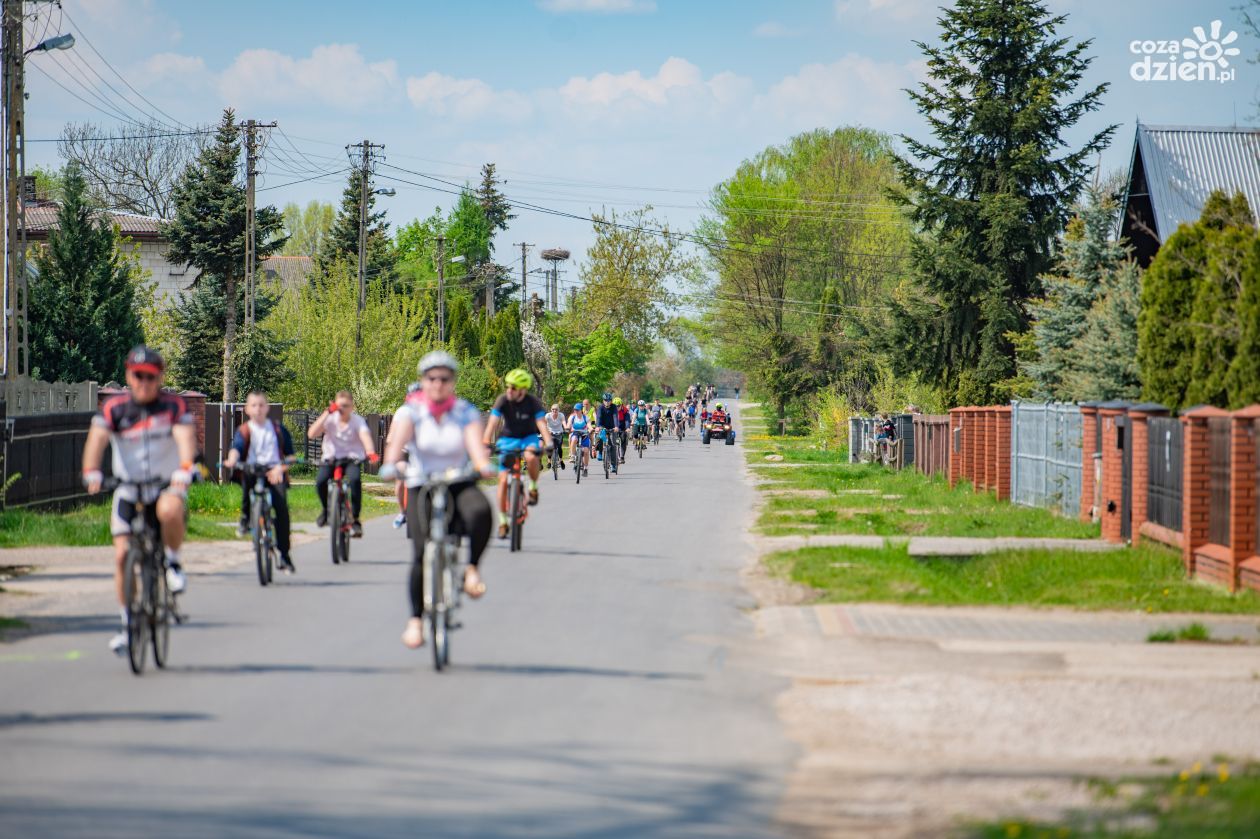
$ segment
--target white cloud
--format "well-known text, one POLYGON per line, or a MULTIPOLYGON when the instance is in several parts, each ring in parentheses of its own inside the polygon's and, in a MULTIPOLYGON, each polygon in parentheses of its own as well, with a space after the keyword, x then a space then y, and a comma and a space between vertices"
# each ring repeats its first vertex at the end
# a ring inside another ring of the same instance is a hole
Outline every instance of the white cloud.
POLYGON ((757 98, 754 107, 796 129, 824 125, 861 124, 884 130, 899 128, 911 119, 912 109, 902 89, 914 86, 923 77, 924 65, 918 61, 906 64, 879 62, 859 54, 849 54, 834 63, 805 65, 796 73, 782 79, 757 98))
POLYGON ((435 72, 431 72, 422 77, 411 77, 407 79, 406 90, 408 98, 415 107, 438 115, 469 119, 492 116, 513 120, 527 118, 533 111, 529 96, 513 91, 496 91, 486 82, 473 78, 457 78, 435 72))
POLYGON ((200 57, 167 52, 152 55, 142 63, 140 71, 143 77, 156 82, 165 82, 175 80, 202 80, 209 74, 204 60, 200 57))
POLYGON ((643 13, 654 12, 656 8, 655 0, 541 0, 538 4, 543 10, 555 13, 564 13, 568 12, 616 14, 623 13, 643 13))
POLYGON ((368 63, 353 44, 330 44, 316 47, 308 58, 295 58, 267 48, 243 51, 219 79, 219 90, 229 103, 236 105, 267 102, 298 104, 313 103, 355 110, 389 101, 396 95, 399 81, 394 60, 368 63))
POLYGON ((573 77, 558 89, 559 96, 565 104, 578 109, 603 109, 615 106, 662 106, 673 103, 685 102, 691 105, 724 104, 732 102, 749 89, 751 83, 734 73, 724 72, 705 80, 699 67, 681 58, 669 57, 653 76, 644 76, 638 69, 618 74, 606 72, 590 77, 573 77))
POLYGON ((760 24, 753 30, 753 34, 757 37, 764 38, 776 38, 795 37, 802 33, 797 30, 791 29, 779 22, 775 21, 767 21, 760 24))
POLYGON ((937 17, 939 7, 949 4, 943 0, 835 0, 835 13, 840 22, 850 22, 856 19, 874 19, 878 21, 893 21, 902 22, 925 18, 933 20, 937 17))

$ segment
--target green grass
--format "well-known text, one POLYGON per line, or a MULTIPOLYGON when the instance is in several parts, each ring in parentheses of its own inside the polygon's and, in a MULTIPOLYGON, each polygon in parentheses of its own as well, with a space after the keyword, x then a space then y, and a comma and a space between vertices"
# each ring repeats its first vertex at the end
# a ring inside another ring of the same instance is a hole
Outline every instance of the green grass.
MULTIPOLYGON (((97 546, 110 544, 107 502, 82 506, 63 513, 16 510, 0 511, 0 548, 47 546, 97 546)), ((238 520, 241 494, 240 486, 200 483, 190 487, 188 539, 195 540, 235 539, 233 531, 221 524, 238 520)), ((290 488, 288 497, 292 520, 297 521, 313 521, 320 508, 314 486, 296 486, 290 488)), ((392 500, 378 498, 364 492, 363 517, 383 514, 393 510, 392 500)))
POLYGON ((1151 633, 1146 640, 1150 643, 1160 643, 1191 642, 1206 643, 1212 640, 1209 628, 1197 621, 1177 629, 1162 629, 1151 633))
POLYGON ((1142 837, 1146 839, 1185 839, 1189 837, 1210 837, 1214 839, 1249 839, 1260 835, 1260 764, 1252 762, 1232 769, 1227 762, 1205 767, 1200 764, 1171 776, 1090 782, 1099 805, 1094 809, 1075 813, 1056 823, 1011 820, 975 826, 967 834, 981 839, 1028 839, 1070 837, 1081 839, 1118 839, 1122 837, 1142 837))
POLYGON ((9 629, 19 629, 27 627, 27 623, 19 619, 0 616, 0 632, 9 629))
POLYGON ((928 605, 963 605, 1065 607, 1088 609, 1142 610, 1154 613, 1187 612, 1260 614, 1260 593, 1248 591, 1233 595, 1220 588, 1186 581, 1179 554, 1161 546, 1146 544, 1127 551, 1084 553, 1065 551, 1023 551, 995 553, 971 558, 914 559, 903 545, 882 548, 816 547, 772 554, 767 560, 770 569, 817 590, 824 602, 862 601, 928 605))

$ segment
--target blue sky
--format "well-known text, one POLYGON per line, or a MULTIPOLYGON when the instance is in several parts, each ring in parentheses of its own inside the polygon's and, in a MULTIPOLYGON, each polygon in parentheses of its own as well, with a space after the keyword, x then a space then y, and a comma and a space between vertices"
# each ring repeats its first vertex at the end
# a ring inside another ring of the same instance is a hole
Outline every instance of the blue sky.
MULTIPOLYGON (((367 138, 387 146, 376 184, 398 189, 386 206, 395 224, 451 204, 453 196, 403 182, 445 187, 416 173, 456 182, 474 178, 481 162, 495 161, 511 197, 583 216, 603 206, 624 211, 648 201, 674 227, 694 224, 707 191, 757 151, 808 128, 854 124, 922 137, 923 124, 901 91, 923 77, 918 41, 936 42, 936 0, 800 0, 774 3, 719 0, 465 0, 459 3, 391 0, 354 4, 316 0, 177 2, 173 0, 64 0, 64 16, 51 7, 27 28, 38 36, 76 25, 101 55, 82 41, 72 50, 27 59, 99 108, 119 110, 132 118, 159 108, 179 123, 211 123, 228 104, 243 118, 278 121, 288 139, 273 135, 261 186, 267 201, 338 200, 344 174, 286 184, 346 167, 345 144, 367 138), (150 102, 128 89, 105 61, 150 102)), ((1236 0, 1048 0, 1051 10, 1068 14, 1065 36, 1094 39, 1089 83, 1111 83, 1104 106, 1073 133, 1077 141, 1107 124, 1120 124, 1103 169, 1127 167, 1135 118, 1151 124, 1253 124, 1260 85, 1260 67, 1246 62, 1260 47, 1244 29, 1236 0), (1131 41, 1179 41, 1218 19, 1237 33, 1234 81, 1140 82, 1130 79, 1131 41)), ((55 138, 66 121, 121 122, 67 95, 38 70, 28 71, 27 137, 55 138)), ((592 238, 589 223, 522 211, 498 246, 499 261, 511 260, 514 240, 568 248, 581 255, 592 238)), ((56 163, 55 143, 31 143, 31 163, 56 163)))

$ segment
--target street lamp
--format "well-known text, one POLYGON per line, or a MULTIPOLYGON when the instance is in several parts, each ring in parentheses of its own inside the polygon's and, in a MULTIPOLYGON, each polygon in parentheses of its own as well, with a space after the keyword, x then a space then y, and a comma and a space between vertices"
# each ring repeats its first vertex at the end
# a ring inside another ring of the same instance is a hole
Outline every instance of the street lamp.
POLYGON ((397 194, 394 188, 381 188, 373 191, 373 194, 388 197, 393 197, 397 194))
POLYGON ((72 33, 64 33, 45 40, 28 50, 24 51, 24 56, 40 51, 65 50, 75 46, 75 39, 72 33))

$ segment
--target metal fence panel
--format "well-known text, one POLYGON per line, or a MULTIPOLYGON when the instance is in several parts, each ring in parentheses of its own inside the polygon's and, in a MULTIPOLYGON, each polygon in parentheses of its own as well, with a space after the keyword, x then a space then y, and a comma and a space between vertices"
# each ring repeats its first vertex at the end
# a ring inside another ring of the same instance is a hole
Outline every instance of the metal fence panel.
MULTIPOLYGON (((62 508, 74 505, 88 498, 81 481, 82 453, 94 411, 81 411, 70 413, 42 413, 8 418, 5 422, 4 454, 0 485, 5 484, 13 475, 21 475, 4 495, 4 506, 9 507, 33 507, 62 508)), ((110 471, 110 457, 107 449, 103 469, 107 475, 110 471)))
MULTIPOLYGON (((876 453, 876 438, 879 419, 875 417, 849 417, 849 462, 853 463, 862 462, 863 456, 874 457, 876 453)), ((904 464, 914 463, 914 415, 908 414, 892 415, 897 437, 901 444, 899 460, 904 464)))
POLYGON ((1231 446, 1232 420, 1228 417, 1213 417, 1208 419, 1209 471, 1209 485, 1208 536, 1210 543, 1230 547, 1230 516, 1231 446))
MULTIPOLYGON (((1171 530, 1181 532, 1182 526, 1183 425, 1179 419, 1168 417, 1153 417, 1148 420, 1148 459, 1147 520, 1171 530)), ((1136 491, 1142 491, 1139 486, 1136 491)))
POLYGON ((1066 516, 1075 517, 1080 508, 1082 424, 1079 406, 1061 403, 1030 403, 1012 402, 1011 474, 1012 478, 1011 499, 1013 503, 1052 509, 1066 516))
POLYGON ((914 435, 914 464, 921 473, 931 476, 940 473, 947 473, 949 460, 950 442, 949 415, 916 415, 913 420, 914 435))

